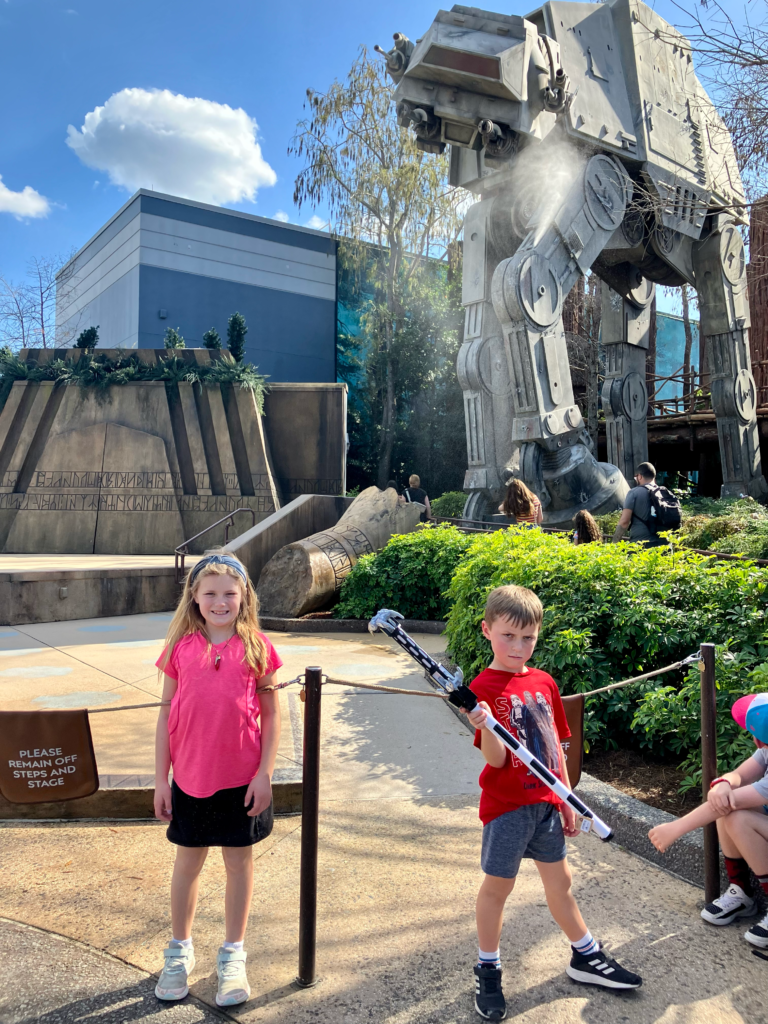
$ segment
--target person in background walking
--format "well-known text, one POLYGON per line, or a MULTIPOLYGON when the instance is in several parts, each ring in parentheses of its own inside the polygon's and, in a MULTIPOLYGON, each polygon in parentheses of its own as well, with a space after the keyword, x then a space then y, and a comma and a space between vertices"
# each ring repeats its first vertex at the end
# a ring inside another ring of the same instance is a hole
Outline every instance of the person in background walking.
POLYGON ((420 477, 413 473, 409 478, 409 486, 403 493, 404 500, 408 503, 420 503, 425 505, 426 511, 421 514, 421 521, 424 522, 431 518, 431 511, 429 499, 427 493, 420 485, 420 477))
POLYGON ((405 499, 398 491, 398 486, 396 481, 391 479, 387 482, 386 489, 393 489, 398 496, 398 503, 404 503, 405 499))
POLYGON ((499 512, 509 517, 514 518, 517 524, 540 525, 543 520, 541 504, 537 497, 521 480, 514 478, 509 482, 504 500, 499 507, 499 512))
POLYGON ((573 536, 573 544, 602 543, 602 534, 599 526, 593 516, 585 510, 580 510, 574 517, 573 521, 575 529, 573 536))
POLYGON ((649 488, 655 485, 656 475, 655 467, 650 462, 643 462, 638 467, 634 478, 636 486, 630 489, 625 499, 623 508, 613 538, 614 543, 622 540, 629 529, 631 542, 644 542, 645 546, 652 546, 665 543, 656 536, 651 527, 651 513, 652 507, 649 488))

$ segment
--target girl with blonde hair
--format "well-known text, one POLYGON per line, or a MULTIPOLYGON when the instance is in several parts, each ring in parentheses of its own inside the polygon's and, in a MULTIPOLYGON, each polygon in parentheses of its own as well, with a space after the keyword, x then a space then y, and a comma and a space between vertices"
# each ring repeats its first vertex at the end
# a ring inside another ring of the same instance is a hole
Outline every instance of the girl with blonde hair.
POLYGON ((500 512, 509 517, 513 517, 518 524, 524 523, 531 525, 537 525, 542 523, 543 519, 541 504, 537 497, 525 484, 522 480, 514 478, 509 481, 505 498, 499 508, 500 512))
POLYGON ((171 887, 172 938, 164 951, 165 965, 154 992, 162 1000, 184 999, 195 963, 191 932, 196 906, 200 874, 210 846, 221 846, 226 871, 225 920, 226 936, 217 958, 218 990, 215 1000, 220 1007, 244 1002, 250 995, 243 944, 253 888, 253 847, 273 830, 271 782, 280 734, 280 719, 275 672, 283 664, 267 637, 259 631, 258 600, 244 564, 225 552, 204 556, 189 572, 157 666, 164 675, 163 694, 156 735, 156 775, 154 801, 155 817, 168 822, 167 837, 177 848, 171 887), (172 765, 172 785, 167 779, 172 765))

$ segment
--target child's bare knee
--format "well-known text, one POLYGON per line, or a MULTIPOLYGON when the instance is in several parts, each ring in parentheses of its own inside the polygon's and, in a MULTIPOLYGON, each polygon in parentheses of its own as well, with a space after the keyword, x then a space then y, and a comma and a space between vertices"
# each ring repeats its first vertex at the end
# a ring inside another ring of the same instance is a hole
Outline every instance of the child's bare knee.
POLYGON ((249 864, 252 863, 252 846, 245 847, 221 847, 222 856, 227 873, 240 873, 248 870, 249 864))
POLYGON ((486 874, 482 882, 479 895, 503 901, 510 895, 515 886, 516 878, 505 878, 486 874))

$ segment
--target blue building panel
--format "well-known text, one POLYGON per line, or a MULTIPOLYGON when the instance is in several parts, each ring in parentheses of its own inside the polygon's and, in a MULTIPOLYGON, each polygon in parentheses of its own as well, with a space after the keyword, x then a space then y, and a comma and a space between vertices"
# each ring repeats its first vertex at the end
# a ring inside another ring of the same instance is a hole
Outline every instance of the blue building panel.
POLYGON ((169 327, 177 328, 190 348, 202 346, 202 333, 214 327, 225 343, 228 317, 234 312, 240 312, 247 321, 246 358, 273 380, 308 383, 335 381, 336 305, 333 301, 149 266, 140 266, 139 348, 162 348, 165 330, 169 327), (160 318, 161 309, 167 316, 160 318))

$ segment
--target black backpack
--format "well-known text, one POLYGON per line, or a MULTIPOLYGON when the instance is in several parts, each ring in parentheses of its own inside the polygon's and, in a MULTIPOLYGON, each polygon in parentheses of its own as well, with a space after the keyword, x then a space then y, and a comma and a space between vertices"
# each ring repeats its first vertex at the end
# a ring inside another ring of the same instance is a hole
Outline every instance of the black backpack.
POLYGON ((644 485, 648 491, 651 509, 649 519, 645 522, 652 533, 657 534, 666 531, 679 529, 681 522, 681 511, 680 502, 668 488, 654 484, 644 485))

